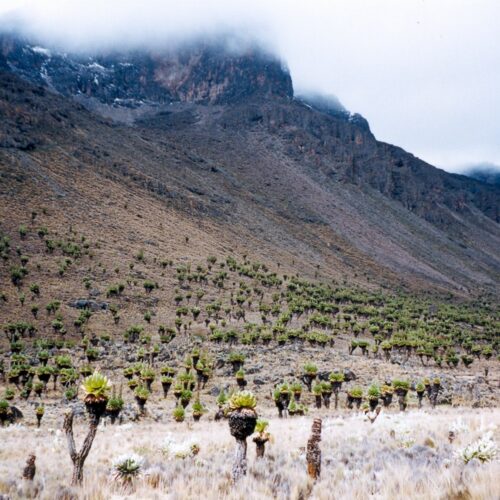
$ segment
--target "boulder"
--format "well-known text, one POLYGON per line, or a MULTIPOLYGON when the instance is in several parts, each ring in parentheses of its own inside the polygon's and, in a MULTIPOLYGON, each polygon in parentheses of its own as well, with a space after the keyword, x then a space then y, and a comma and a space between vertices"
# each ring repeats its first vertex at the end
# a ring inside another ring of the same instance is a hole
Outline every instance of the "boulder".
POLYGON ((89 299, 78 299, 69 303, 70 306, 79 309, 89 309, 93 311, 107 310, 109 305, 107 302, 101 302, 89 299))

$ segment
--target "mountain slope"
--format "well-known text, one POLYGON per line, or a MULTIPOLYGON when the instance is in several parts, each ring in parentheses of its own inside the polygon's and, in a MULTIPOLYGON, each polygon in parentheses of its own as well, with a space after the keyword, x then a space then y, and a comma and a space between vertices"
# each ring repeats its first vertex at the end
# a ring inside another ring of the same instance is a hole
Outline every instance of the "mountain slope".
POLYGON ((0 113, 0 155, 3 185, 8 186, 1 198, 2 215, 11 215, 2 230, 16 228, 31 205, 49 204, 64 220, 107 235, 115 244, 108 249, 118 255, 125 234, 135 249, 154 239, 171 253, 232 250, 283 265, 287 270, 392 286, 401 284, 422 289, 433 288, 464 293, 496 289, 500 266, 499 189, 468 178, 442 172, 394 146, 376 141, 363 117, 293 97, 290 76, 279 62, 256 51, 234 55, 219 47, 195 47, 176 54, 110 55, 96 59, 56 54, 6 38, 2 43, 0 113), (95 78, 98 71, 106 77, 95 78))

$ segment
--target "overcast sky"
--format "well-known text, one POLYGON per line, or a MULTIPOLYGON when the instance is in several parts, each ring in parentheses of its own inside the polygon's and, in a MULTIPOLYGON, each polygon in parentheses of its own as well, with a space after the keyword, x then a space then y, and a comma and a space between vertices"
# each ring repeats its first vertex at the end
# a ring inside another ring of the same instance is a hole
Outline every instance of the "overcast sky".
POLYGON ((346 108, 366 116, 377 138, 403 147, 426 161, 451 171, 457 171, 471 163, 490 162, 500 165, 500 0, 154 0, 0 0, 0 14, 11 24, 15 18, 28 31, 75 48, 145 43, 162 44, 199 34, 235 30, 249 37, 257 37, 283 58, 290 68, 296 91, 313 90, 337 95, 346 108))

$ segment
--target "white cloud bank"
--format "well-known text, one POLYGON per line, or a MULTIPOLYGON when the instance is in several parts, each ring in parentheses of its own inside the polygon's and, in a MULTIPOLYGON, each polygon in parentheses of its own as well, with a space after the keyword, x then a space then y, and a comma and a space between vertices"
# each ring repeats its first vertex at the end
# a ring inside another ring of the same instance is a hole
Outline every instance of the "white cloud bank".
POLYGON ((244 36, 256 37, 286 60, 290 68, 295 88, 336 94, 347 108, 365 115, 378 138, 401 146, 433 164, 456 172, 463 165, 488 161, 500 165, 500 44, 500 2, 496 0, 229 0, 67 0, 0 0, 0 14, 4 14, 3 24, 22 26, 25 31, 72 48, 89 48, 146 44, 158 45, 201 34, 235 30, 244 36))

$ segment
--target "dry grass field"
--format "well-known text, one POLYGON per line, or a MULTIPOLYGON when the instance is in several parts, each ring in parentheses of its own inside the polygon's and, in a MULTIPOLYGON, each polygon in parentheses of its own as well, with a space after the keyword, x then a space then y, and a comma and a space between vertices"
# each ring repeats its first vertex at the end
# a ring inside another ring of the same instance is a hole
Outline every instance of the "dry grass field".
MULTIPOLYGON (((466 465, 459 455, 463 448, 489 433, 497 443, 500 435, 500 409, 438 409, 434 411, 411 411, 403 414, 382 412, 373 425, 361 414, 340 414, 323 420, 321 478, 315 482, 308 478, 306 471, 305 449, 312 422, 311 418, 270 419, 269 430, 273 439, 268 443, 264 459, 256 460, 254 444, 248 439, 248 474, 235 485, 230 478, 235 443, 225 421, 174 424, 144 423, 100 426, 92 449, 85 465, 83 487, 70 489, 71 465, 61 424, 36 430, 22 425, 0 429, 0 494, 9 499, 34 497, 43 499, 70 498, 100 499, 123 498, 154 499, 158 498, 257 499, 273 498, 286 499, 397 499, 494 499, 500 497, 500 462, 494 459, 486 464, 474 459, 466 465), (139 474, 126 489, 113 475, 112 462, 119 455, 134 453, 144 457, 144 462, 139 474), (37 455, 37 472, 33 483, 21 479, 24 463, 30 451, 37 455), (193 443, 199 446, 199 454, 182 458, 193 443), (453 429, 456 437, 450 445, 448 432, 453 429)), ((85 427, 76 424, 77 443, 81 441, 85 427)))

